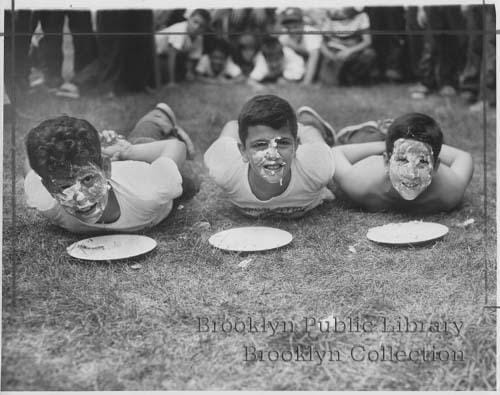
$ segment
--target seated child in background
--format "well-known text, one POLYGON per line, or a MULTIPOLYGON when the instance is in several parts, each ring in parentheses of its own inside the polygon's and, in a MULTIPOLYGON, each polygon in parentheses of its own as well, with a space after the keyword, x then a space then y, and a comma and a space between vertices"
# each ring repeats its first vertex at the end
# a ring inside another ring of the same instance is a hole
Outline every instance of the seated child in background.
POLYGON ((184 73, 187 80, 193 80, 195 75, 194 73, 196 64, 202 56, 203 50, 203 33, 207 31, 210 21, 210 15, 208 11, 203 9, 196 9, 191 12, 187 21, 177 23, 159 31, 158 33, 178 33, 176 34, 158 34, 155 36, 156 42, 156 50, 158 55, 166 55, 168 76, 170 84, 175 84, 184 73))
POLYGON ((78 233, 133 232, 156 225, 168 216, 172 208, 174 199, 180 197, 183 192, 182 178, 178 168, 185 162, 187 146, 192 151, 192 144, 186 133, 176 126, 175 114, 166 104, 162 103, 138 122, 131 134, 133 140, 145 143, 133 145, 110 131, 104 132, 112 141, 112 145, 101 146, 100 135, 88 121, 67 116, 62 116, 44 121, 28 133, 26 142, 28 161, 24 183, 28 206, 35 208, 53 223, 69 231, 78 233), (121 161, 111 162, 110 157, 121 161))
POLYGON ((209 53, 202 56, 196 67, 196 72, 201 80, 205 82, 230 82, 241 81, 243 78, 241 70, 233 61, 230 55, 231 49, 229 43, 222 39, 216 39, 213 43, 209 51, 209 53))
POLYGON ((353 201, 361 207, 370 211, 396 210, 423 213, 437 212, 450 210, 459 205, 473 174, 473 162, 470 154, 443 144, 443 134, 435 120, 425 114, 411 113, 398 118, 389 126, 385 142, 376 142, 342 145, 333 148, 336 172, 334 178, 340 189, 353 201))
POLYGON ((321 64, 319 77, 322 82, 335 85, 342 84, 348 84, 346 85, 369 82, 370 77, 370 73, 375 63, 375 53, 371 47, 371 35, 363 33, 370 28, 370 23, 368 15, 363 12, 358 12, 354 7, 345 7, 338 9, 329 9, 327 13, 330 19, 323 25, 322 30, 327 31, 323 36, 323 42, 321 48, 321 53, 323 57, 321 64))
POLYGON ((317 71, 320 55, 320 51, 322 40, 321 34, 295 34, 300 32, 313 33, 318 33, 319 30, 310 25, 304 23, 302 10, 299 8, 286 8, 280 15, 281 23, 290 34, 280 35, 279 39, 283 46, 288 47, 292 49, 306 60, 306 69, 303 81, 304 84, 311 84, 317 71))
POLYGON ((234 60, 237 65, 241 68, 242 72, 245 76, 249 75, 253 69, 255 65, 255 59, 257 54, 259 50, 259 44, 255 35, 248 33, 237 36, 235 55, 234 53, 234 60))
POLYGON ((204 159, 210 175, 218 186, 222 188, 229 200, 243 213, 249 216, 256 217, 276 214, 291 217, 297 217, 319 205, 325 200, 331 200, 335 197, 326 187, 332 178, 334 171, 334 164, 331 148, 326 144, 323 135, 333 136, 334 131, 327 128, 325 122, 311 109, 304 107, 298 110, 298 119, 293 109, 287 101, 274 95, 259 95, 249 100, 243 107, 237 121, 230 121, 224 127, 219 137, 205 153, 204 159))
POLYGON ((287 47, 283 47, 278 38, 271 36, 267 36, 263 38, 260 51, 257 55, 255 61, 255 66, 249 76, 250 81, 265 82, 273 82, 286 80, 291 81, 298 81, 302 79, 305 71, 304 59, 293 50, 287 47))

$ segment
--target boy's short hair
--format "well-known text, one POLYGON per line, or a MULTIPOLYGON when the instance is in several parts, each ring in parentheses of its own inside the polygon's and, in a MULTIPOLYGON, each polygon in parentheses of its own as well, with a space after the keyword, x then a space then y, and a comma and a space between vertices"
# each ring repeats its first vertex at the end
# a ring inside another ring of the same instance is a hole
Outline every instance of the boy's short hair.
POLYGON ((47 178, 55 174, 65 174, 71 171, 71 165, 86 165, 91 163, 101 168, 102 164, 101 148, 99 135, 97 131, 88 121, 67 116, 61 116, 56 118, 45 120, 29 132, 26 139, 26 145, 29 162, 32 169, 43 179, 47 178))
POLYGON ((436 163, 443 143, 443 134, 440 127, 434 119, 424 114, 418 113, 409 113, 395 119, 393 123, 389 127, 386 138, 386 152, 390 157, 392 154, 395 141, 401 138, 406 139, 411 139, 425 143, 431 146, 435 163, 436 163))
POLYGON ((199 8, 192 11, 189 17, 196 16, 194 15, 199 15, 205 22, 208 25, 210 23, 211 19, 210 12, 205 9, 204 9, 199 8))
POLYGON ((248 128, 252 126, 263 125, 268 126, 274 129, 279 129, 285 126, 288 126, 295 140, 297 137, 297 120, 295 112, 291 106, 286 100, 274 95, 258 95, 249 100, 243 107, 240 113, 238 120, 239 136, 244 147, 248 136, 248 128))
POLYGON ((283 47, 281 43, 277 37, 271 36, 265 36, 262 40, 261 47, 261 51, 265 59, 267 59, 272 57, 278 55, 282 58, 284 56, 283 47))

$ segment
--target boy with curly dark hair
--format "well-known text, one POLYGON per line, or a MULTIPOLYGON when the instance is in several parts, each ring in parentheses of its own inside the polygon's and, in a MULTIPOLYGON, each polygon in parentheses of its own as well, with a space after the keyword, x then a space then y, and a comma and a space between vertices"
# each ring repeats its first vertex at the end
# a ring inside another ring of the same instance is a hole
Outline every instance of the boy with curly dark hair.
POLYGON ((156 108, 140 120, 128 137, 134 144, 107 130, 101 134, 86 120, 63 116, 44 121, 28 133, 26 145, 29 164, 24 184, 28 206, 35 208, 53 223, 69 231, 79 233, 100 233, 108 231, 131 232, 156 225, 168 215, 172 208, 174 199, 183 193, 182 178, 178 170, 186 158, 186 150, 193 150, 191 140, 182 129, 176 127, 175 115, 168 105, 160 103, 156 108))

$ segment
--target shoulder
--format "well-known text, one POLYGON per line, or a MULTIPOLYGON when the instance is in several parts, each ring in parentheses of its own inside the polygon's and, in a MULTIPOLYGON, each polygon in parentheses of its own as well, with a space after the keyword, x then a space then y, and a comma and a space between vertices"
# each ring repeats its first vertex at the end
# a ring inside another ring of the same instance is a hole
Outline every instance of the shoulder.
POLYGON ((231 137, 222 136, 213 143, 206 152, 204 156, 204 161, 209 171, 209 175, 219 186, 224 187, 232 183, 233 179, 243 165, 242 157, 238 147, 237 141, 231 137))
POLYGON ((335 169, 335 165, 332 150, 327 144, 320 142, 315 143, 302 144, 297 148, 296 159, 298 168, 302 170, 307 177, 321 184, 326 184, 332 179, 335 169))

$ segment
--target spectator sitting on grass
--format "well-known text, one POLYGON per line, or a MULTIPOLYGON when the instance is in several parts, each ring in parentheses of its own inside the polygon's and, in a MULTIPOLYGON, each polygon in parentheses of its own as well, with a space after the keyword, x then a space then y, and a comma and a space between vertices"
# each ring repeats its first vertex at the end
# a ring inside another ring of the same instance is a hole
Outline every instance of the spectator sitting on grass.
POLYGON ((297 54, 291 49, 287 47, 283 47, 278 38, 271 36, 267 36, 262 40, 261 50, 257 55, 255 61, 255 66, 249 76, 249 82, 271 82, 298 81, 302 79, 305 71, 305 67, 303 58, 297 54))
POLYGON ((203 34, 208 28, 210 21, 210 15, 208 11, 203 9, 196 9, 191 12, 187 21, 177 23, 159 31, 156 36, 156 49, 158 56, 166 55, 169 84, 175 84, 184 73, 186 80, 190 81, 194 79, 195 75, 194 71, 196 64, 202 56, 203 50, 203 34))
POLYGON ((292 49, 306 60, 306 70, 303 82, 305 84, 311 84, 317 71, 320 55, 320 51, 322 40, 322 35, 313 33, 319 33, 318 29, 304 23, 302 11, 300 8, 286 8, 281 14, 280 18, 282 24, 290 34, 280 35, 279 39, 283 46, 288 47, 292 49), (307 34, 299 34, 304 31, 307 34))
POLYGON ((326 200, 331 200, 335 197, 326 186, 331 181, 334 171, 334 163, 331 148, 326 144, 324 135, 331 140, 335 132, 311 109, 304 107, 298 110, 298 118, 288 101, 273 95, 259 95, 248 101, 243 107, 237 121, 230 121, 224 127, 219 137, 205 153, 204 158, 210 175, 218 186, 222 188, 229 200, 245 215, 256 217, 271 215, 280 215, 297 218, 326 200))
MULTIPOLYGON (((443 137, 441 129, 434 119, 424 114, 410 113, 397 118, 389 127, 384 142, 376 142, 342 145, 333 148, 336 169, 334 180, 347 197, 363 208, 372 211, 398 210, 425 213, 451 210, 459 205, 473 174, 473 162, 470 154, 443 144, 443 137)), ((343 131, 336 135, 338 139, 343 131)))
POLYGON ((217 82, 230 82, 241 81, 243 78, 241 70, 233 61, 230 56, 230 45, 224 39, 216 39, 208 54, 202 56, 196 67, 196 72, 198 75, 200 80, 208 83, 217 82))
POLYGON ((46 120, 29 132, 26 143, 29 165, 27 163, 24 185, 28 206, 35 208, 53 223, 71 232, 82 233, 100 233, 109 231, 132 232, 155 225, 167 217, 172 208, 174 199, 180 197, 183 192, 182 178, 179 169, 186 158, 186 150, 191 153, 193 149, 190 139, 182 129, 176 127, 175 114, 166 104, 161 103, 138 122, 130 136, 134 145, 110 131, 99 134, 88 121, 67 116, 46 120), (109 157, 120 161, 111 162, 109 157), (104 141, 102 148, 100 138, 104 141))
POLYGON ((353 7, 342 7, 344 8, 329 9, 327 13, 330 19, 326 21, 322 28, 325 32, 323 36, 323 42, 321 48, 321 53, 323 57, 320 68, 319 79, 326 84, 339 85, 349 85, 369 82, 371 73, 374 67, 376 55, 374 51, 371 47, 371 36, 364 31, 370 29, 370 23, 368 15, 363 12, 359 12, 353 7))
POLYGON ((259 44, 256 38, 253 34, 245 33, 237 37, 236 46, 236 50, 234 56, 234 60, 236 64, 240 67, 244 75, 248 76, 254 68, 255 64, 255 59, 259 49, 259 44))

